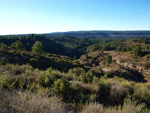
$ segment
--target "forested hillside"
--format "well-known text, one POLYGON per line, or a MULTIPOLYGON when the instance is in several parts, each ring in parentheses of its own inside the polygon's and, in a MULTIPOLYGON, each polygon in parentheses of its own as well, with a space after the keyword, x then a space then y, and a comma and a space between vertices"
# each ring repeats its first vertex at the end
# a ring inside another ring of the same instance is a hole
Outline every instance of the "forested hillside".
POLYGON ((56 41, 52 41, 54 40, 48 38, 43 35, 37 35, 31 34, 33 35, 17 36, 0 36, 0 42, 6 44, 7 46, 11 46, 12 44, 13 43, 14 43, 19 40, 22 43, 25 50, 30 51, 32 49, 32 45, 37 41, 39 41, 43 44, 43 48, 45 52, 50 53, 52 53, 62 55, 66 55, 72 57, 76 55, 78 56, 82 55, 80 54, 82 53, 74 48, 71 48, 58 43, 56 41))

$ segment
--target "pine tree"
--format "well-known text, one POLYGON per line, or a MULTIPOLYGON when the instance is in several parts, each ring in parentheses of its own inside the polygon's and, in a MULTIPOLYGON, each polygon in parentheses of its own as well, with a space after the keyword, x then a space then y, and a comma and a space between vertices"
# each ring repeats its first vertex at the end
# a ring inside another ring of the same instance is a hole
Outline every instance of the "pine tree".
POLYGON ((106 58, 106 63, 108 64, 112 63, 112 56, 108 55, 106 58))
POLYGON ((133 52, 134 55, 136 56, 140 56, 142 52, 141 47, 140 45, 137 45, 133 52))
POLYGON ((41 42, 40 41, 36 41, 36 42, 32 47, 32 52, 35 54, 40 56, 43 52, 43 47, 41 42))

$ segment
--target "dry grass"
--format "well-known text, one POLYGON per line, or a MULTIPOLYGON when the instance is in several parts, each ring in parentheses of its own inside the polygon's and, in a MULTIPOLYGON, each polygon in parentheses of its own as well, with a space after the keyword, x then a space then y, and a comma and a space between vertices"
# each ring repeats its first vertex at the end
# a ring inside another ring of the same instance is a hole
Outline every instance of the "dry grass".
POLYGON ((99 86, 97 84, 93 83, 89 83, 87 84, 80 81, 71 81, 69 82, 73 85, 77 85, 82 88, 84 88, 92 92, 98 92, 99 88, 99 86))
POLYGON ((98 103, 90 103, 90 104, 85 106, 83 109, 83 111, 82 109, 80 113, 118 113, 118 111, 116 109, 112 108, 104 108, 103 105, 102 105, 98 103))
POLYGON ((8 71, 10 71, 12 75, 17 75, 18 74, 25 73, 26 70, 32 70, 33 72, 33 67, 32 66, 28 64, 21 65, 15 64, 17 65, 12 64, 8 64, 5 66, 8 71))
POLYGON ((69 112, 69 111, 66 106, 62 103, 61 99, 57 97, 49 97, 46 95, 32 94, 29 92, 17 92, 17 94, 11 94, 7 92, 1 92, 0 105, 0 112, 3 113, 64 113, 69 112))
POLYGON ((116 103, 118 103, 125 98, 127 94, 127 90, 122 86, 121 85, 116 83, 117 82, 112 82, 114 83, 111 83, 110 97, 111 102, 116 103))
POLYGON ((84 106, 80 113, 149 113, 150 111, 150 110, 147 109, 145 104, 141 103, 137 102, 139 101, 132 100, 129 98, 128 98, 124 100, 124 104, 122 106, 110 107, 102 107, 104 106, 98 103, 91 103, 87 105, 84 106))

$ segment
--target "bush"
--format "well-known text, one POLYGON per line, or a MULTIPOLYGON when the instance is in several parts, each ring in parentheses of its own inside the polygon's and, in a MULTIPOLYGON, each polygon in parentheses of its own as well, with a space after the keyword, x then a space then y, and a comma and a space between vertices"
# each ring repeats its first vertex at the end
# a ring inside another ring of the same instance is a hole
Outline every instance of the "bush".
POLYGON ((5 73, 4 71, 4 73, 0 75, 0 89, 8 89, 12 90, 17 89, 22 89, 20 90, 27 88, 28 88, 28 84, 31 83, 29 84, 33 83, 33 79, 32 81, 29 77, 29 79, 24 77, 24 76, 21 75, 17 76, 12 76, 11 73, 10 73, 6 71, 5 73))
POLYGON ((4 57, 0 59, 0 65, 5 65, 7 63, 5 58, 4 57))
POLYGON ((127 95, 128 94, 126 89, 121 85, 116 83, 117 82, 113 82, 112 84, 111 82, 111 86, 109 99, 112 103, 117 104, 121 104, 124 99, 127 95))
POLYGON ((74 75, 79 76, 84 73, 85 73, 85 70, 83 68, 77 67, 76 68, 70 69, 69 72, 71 74, 76 74, 74 75))
POLYGON ((58 79, 54 82, 53 86, 53 90, 56 94, 61 96, 65 98, 63 99, 67 99, 71 97, 69 97, 71 89, 70 86, 71 88, 70 84, 67 80, 63 79, 58 79))
POLYGON ((76 103, 76 104, 78 107, 79 110, 81 106, 81 105, 87 103, 92 102, 96 102, 97 96, 97 94, 93 92, 92 94, 92 92, 88 87, 83 85, 82 83, 82 85, 77 83, 72 83, 70 93, 71 91, 69 98, 70 96, 70 98, 69 102, 76 103))
POLYGON ((134 91, 133 85, 132 82, 126 81, 122 81, 121 84, 127 91, 130 95, 132 95, 134 91))
POLYGON ((109 95, 111 87, 110 83, 106 82, 107 81, 100 80, 100 82, 98 84, 99 88, 98 92, 99 96, 98 98, 99 100, 103 99, 104 100, 108 100, 108 98, 110 94, 109 95))
POLYGON ((18 40, 19 41, 17 41, 14 43, 12 43, 11 47, 18 50, 24 50, 23 44, 18 40))
POLYGON ((8 46, 3 43, 1 43, 0 46, 0 50, 4 52, 6 52, 8 50, 8 46))
POLYGON ((14 85, 9 73, 7 72, 6 72, 0 75, 0 89, 11 89, 15 86, 12 85, 14 85))
POLYGON ((32 70, 26 69, 24 73, 25 78, 26 77, 34 75, 32 70))
POLYGON ((30 65, 29 64, 21 65, 15 64, 17 65, 12 64, 8 64, 5 66, 6 68, 7 69, 11 72, 16 75, 19 74, 25 73, 26 70, 32 70, 33 72, 33 67, 30 65))
POLYGON ((90 70, 86 73, 82 73, 79 78, 80 78, 81 81, 85 83, 91 83, 93 80, 94 75, 93 74, 91 70, 90 70))
POLYGON ((65 59, 58 59, 57 62, 58 64, 63 65, 67 62, 66 61, 65 59))
POLYGON ((104 108, 103 105, 102 105, 98 103, 89 103, 91 104, 86 104, 88 105, 84 106, 80 113, 100 113, 104 112, 104 108))
POLYGON ((147 86, 143 84, 139 85, 141 84, 137 85, 134 89, 135 89, 133 95, 134 98, 144 102, 150 105, 150 86, 147 86))
POLYGON ((146 113, 150 112, 150 109, 149 111, 146 107, 146 104, 144 103, 139 103, 139 101, 133 100, 130 99, 132 98, 126 98, 124 101, 124 103, 121 110, 121 107, 119 107, 120 109, 119 108, 120 113, 122 112, 123 113, 146 113))
POLYGON ((124 101, 123 105, 121 107, 121 105, 117 107, 118 106, 114 107, 107 107, 107 108, 102 105, 98 103, 91 103, 83 107, 83 108, 80 113, 149 113, 150 111, 150 110, 147 109, 145 104, 144 103, 140 103, 137 101, 129 99, 131 98, 126 98, 124 101))
POLYGON ((43 75, 39 75, 36 79, 37 84, 39 84, 41 86, 46 88, 47 87, 51 87, 53 84, 55 80, 57 80, 56 76, 51 73, 43 73, 43 75))
POLYGON ((31 58, 30 60, 30 64, 34 67, 38 67, 38 59, 36 58, 31 58))
POLYGON ((79 61, 74 61, 73 64, 78 67, 81 67, 82 66, 79 61))

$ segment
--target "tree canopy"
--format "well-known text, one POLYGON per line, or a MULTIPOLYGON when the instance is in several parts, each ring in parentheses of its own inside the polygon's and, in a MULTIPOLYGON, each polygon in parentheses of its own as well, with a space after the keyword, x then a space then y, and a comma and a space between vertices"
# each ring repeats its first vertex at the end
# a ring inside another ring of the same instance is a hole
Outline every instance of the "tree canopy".
POLYGON ((41 42, 40 41, 36 41, 36 42, 32 47, 32 52, 37 55, 41 55, 43 51, 43 46, 41 42))

